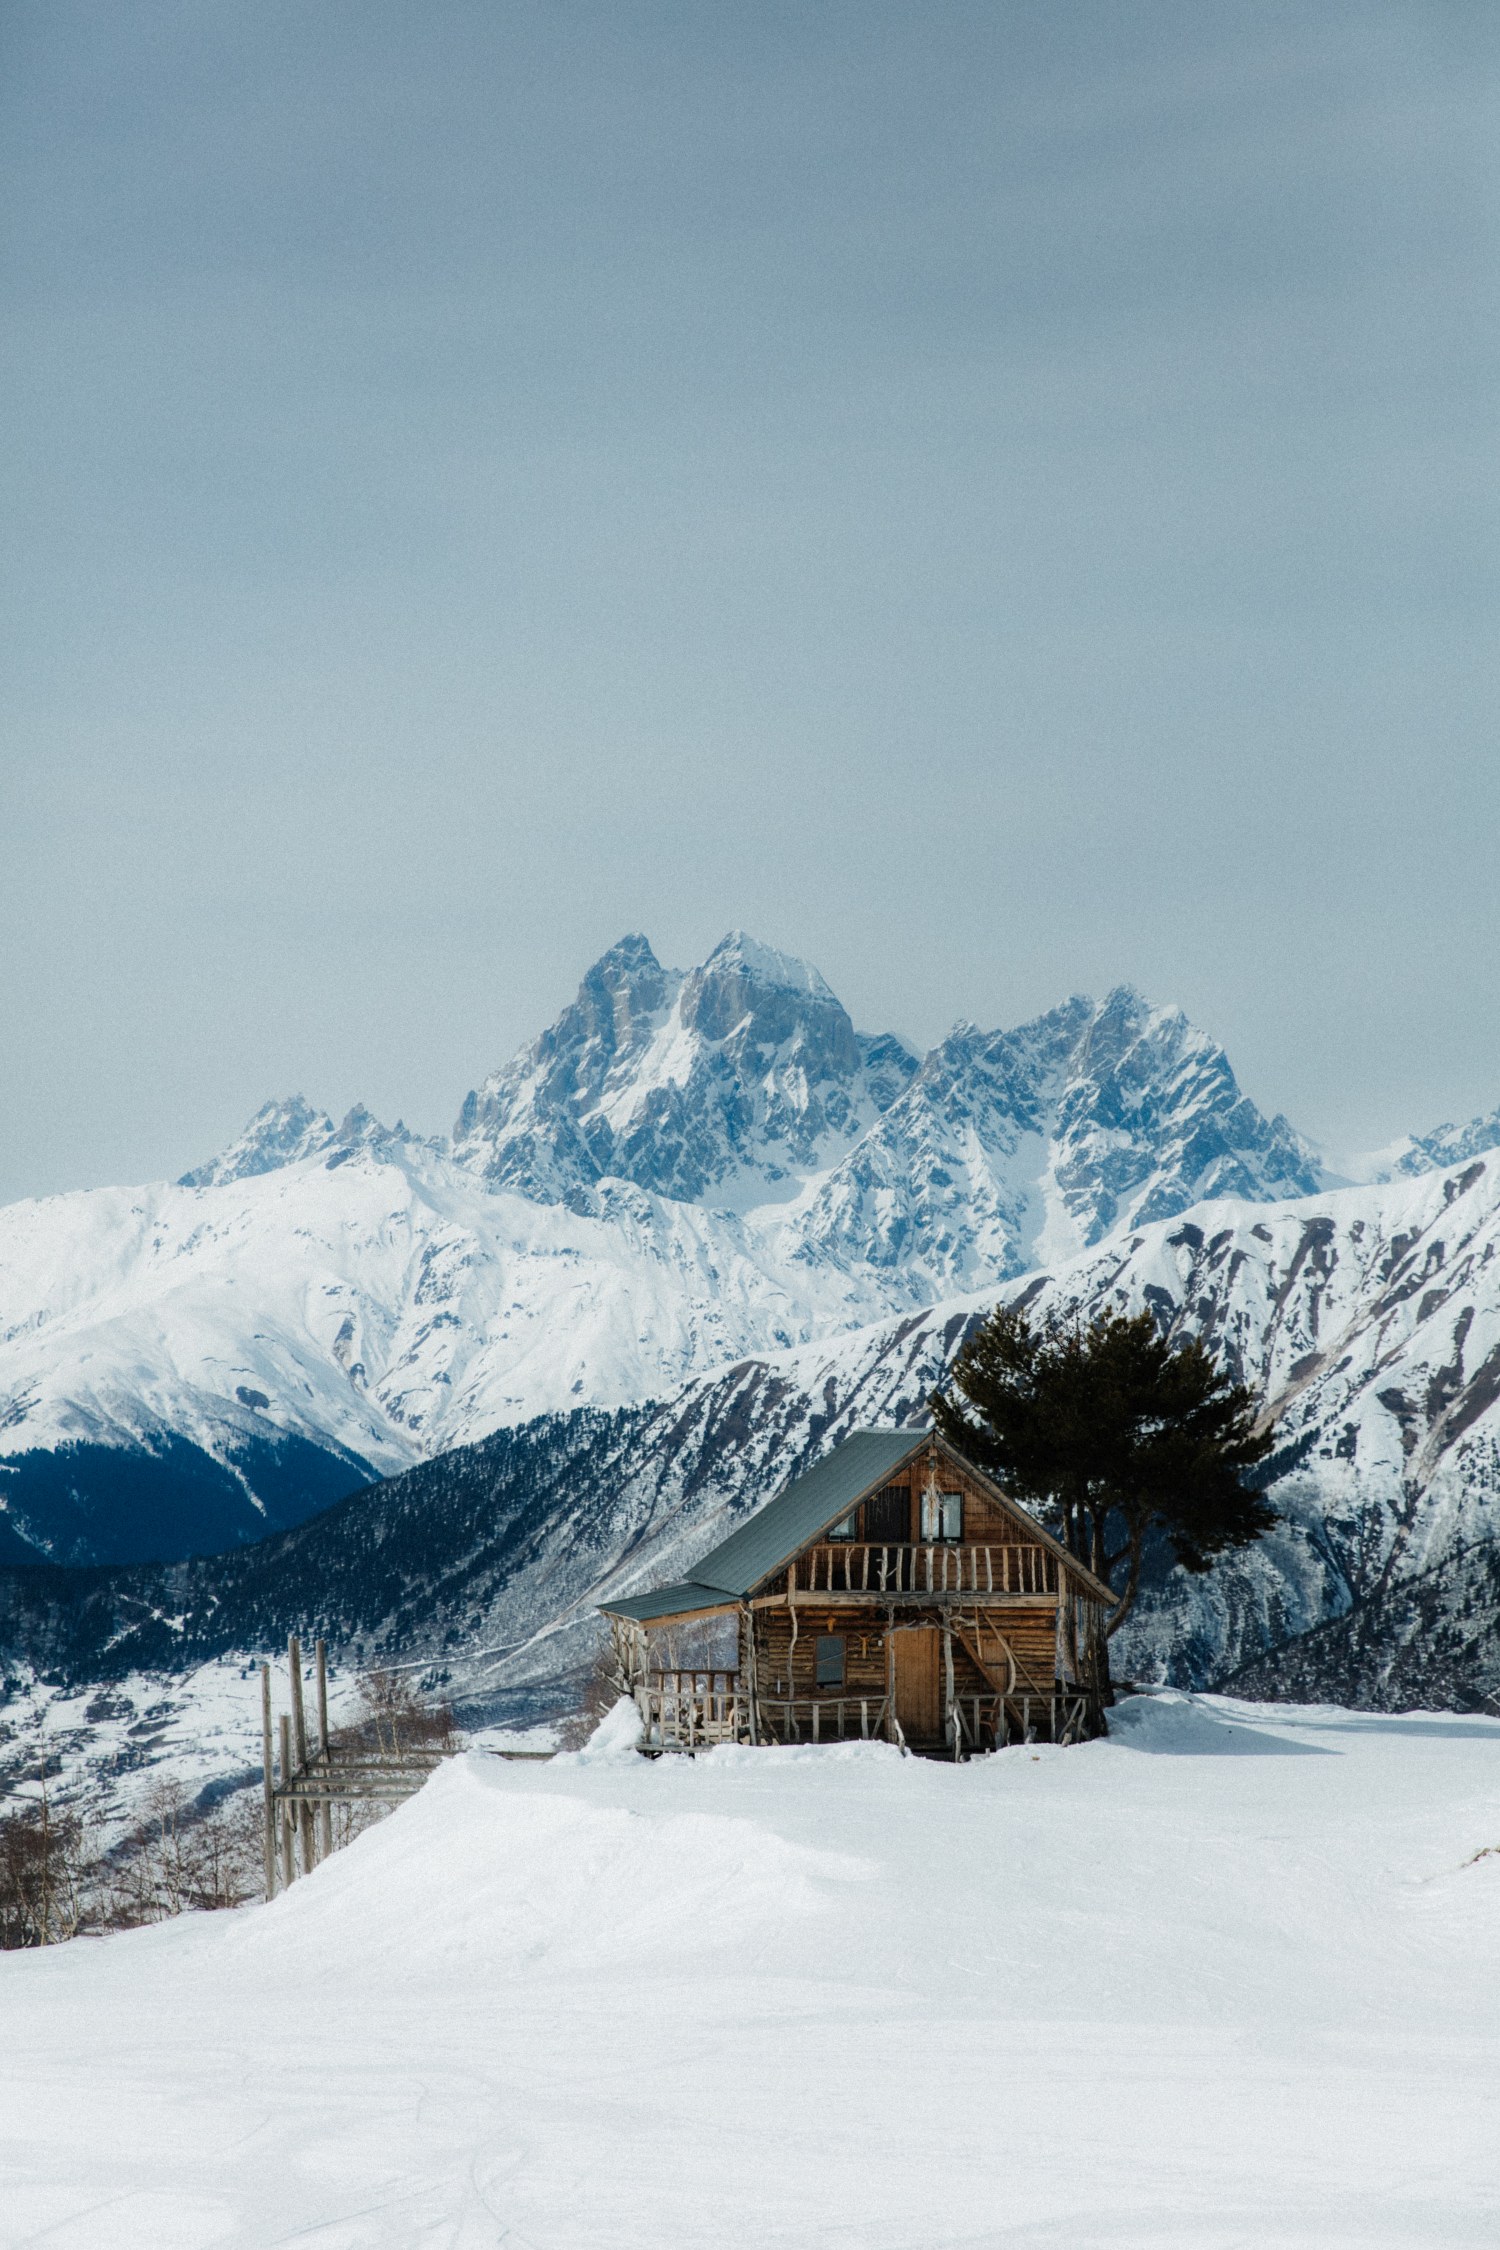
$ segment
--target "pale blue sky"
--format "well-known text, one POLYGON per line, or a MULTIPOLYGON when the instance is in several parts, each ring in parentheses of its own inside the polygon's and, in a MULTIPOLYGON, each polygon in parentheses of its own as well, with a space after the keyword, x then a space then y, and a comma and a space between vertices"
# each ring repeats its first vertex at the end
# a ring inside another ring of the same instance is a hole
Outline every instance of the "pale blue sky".
POLYGON ((993 1025, 1128 978, 1222 1037, 1251 1093, 1313 1132, 1355 1147, 1500 1102, 1495 529, 1500 20, 1491 6, 715 4, 35 4, 0 6, 4 614, 0 1196, 177 1172, 221 1143, 273 1092, 446 1127, 465 1088, 556 1012, 593 956, 628 928, 685 963, 735 924, 815 960, 864 1026, 931 1040, 962 1014, 993 1025))

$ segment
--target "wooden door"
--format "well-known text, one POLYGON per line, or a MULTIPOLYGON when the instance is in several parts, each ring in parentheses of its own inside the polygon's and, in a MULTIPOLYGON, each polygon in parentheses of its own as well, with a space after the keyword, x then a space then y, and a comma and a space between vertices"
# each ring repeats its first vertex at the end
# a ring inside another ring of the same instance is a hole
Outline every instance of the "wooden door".
POLYGON ((892 1634, 895 1715, 908 1742, 931 1742, 943 1739, 941 1632, 937 1627, 898 1628, 892 1634))

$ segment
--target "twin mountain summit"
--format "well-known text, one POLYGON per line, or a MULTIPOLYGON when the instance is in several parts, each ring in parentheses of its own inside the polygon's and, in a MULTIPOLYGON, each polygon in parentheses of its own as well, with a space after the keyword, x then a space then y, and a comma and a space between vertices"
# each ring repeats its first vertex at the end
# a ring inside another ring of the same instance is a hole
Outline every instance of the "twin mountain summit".
POLYGON ((576 1654, 587 1597, 615 1574, 679 1571, 779 1477, 861 1424, 913 1418, 973 1318, 1002 1298, 1060 1311, 1150 1305, 1166 1327, 1197 1333, 1276 1406, 1278 1445, 1267 1471, 1281 1522, 1267 1542, 1196 1581, 1162 1565, 1125 1638, 1137 1673, 1374 1703, 1479 1706, 1500 1691, 1500 1111, 1338 1166, 1242 1094, 1224 1051, 1180 1014, 1122 987, 999 1032, 962 1024, 924 1056, 891 1034, 860 1032, 815 968, 734 932, 695 969, 666 969, 643 937, 627 937, 596 962, 560 1019, 464 1099, 450 1140, 427 1140, 354 1109, 340 1124, 299 1097, 268 1103, 232 1145, 178 1182, 30 1200, 0 1212, 0 1554, 11 1621, 35 1618, 39 1563, 114 1567, 49 1596, 50 1631, 83 1663, 155 1588, 184 1620, 174 1649, 132 1639, 129 1661, 187 1662, 248 1645, 276 1611, 311 1617, 337 1571, 345 1626, 366 1653, 428 1635, 449 1651, 519 1642, 557 1623, 531 1683, 576 1654))

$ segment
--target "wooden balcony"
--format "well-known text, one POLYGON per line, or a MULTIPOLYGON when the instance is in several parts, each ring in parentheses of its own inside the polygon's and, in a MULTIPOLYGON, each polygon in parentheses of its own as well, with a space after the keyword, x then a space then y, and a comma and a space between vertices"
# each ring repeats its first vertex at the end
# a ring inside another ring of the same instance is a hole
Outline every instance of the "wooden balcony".
POLYGON ((1058 1561, 1047 1549, 1033 1545, 967 1545, 963 1544, 879 1545, 832 1542, 812 1547, 791 1567, 789 1591, 794 1599, 826 1602, 959 1597, 993 1600, 1055 1600, 1058 1593, 1058 1561))

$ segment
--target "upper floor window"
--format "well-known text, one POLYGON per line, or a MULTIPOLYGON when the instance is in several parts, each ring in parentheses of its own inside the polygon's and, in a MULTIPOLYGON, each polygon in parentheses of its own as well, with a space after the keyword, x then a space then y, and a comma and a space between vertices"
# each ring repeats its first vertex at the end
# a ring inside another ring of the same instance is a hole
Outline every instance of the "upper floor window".
POLYGON ((961 1541, 963 1534, 963 1496, 961 1491, 934 1492, 929 1489, 922 1492, 922 1543, 955 1543, 961 1541))
POLYGON ((826 1535, 829 1541, 852 1542, 855 1536, 855 1513, 851 1513, 830 1527, 826 1535))
POLYGON ((864 1502, 865 1542, 876 1545, 909 1543, 911 1537, 910 1494, 907 1485, 889 1485, 864 1502))

